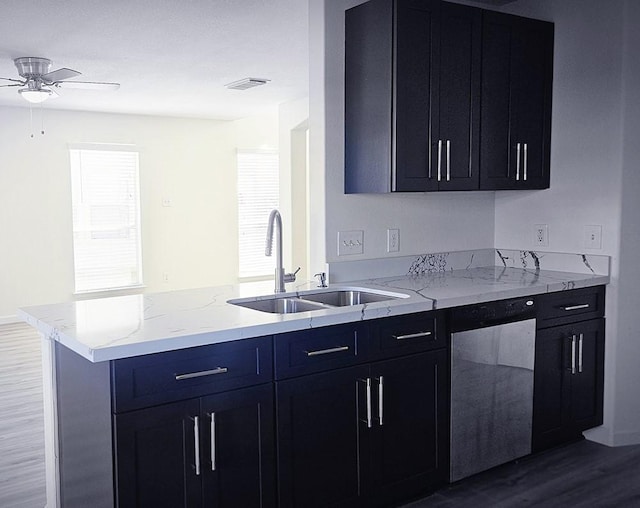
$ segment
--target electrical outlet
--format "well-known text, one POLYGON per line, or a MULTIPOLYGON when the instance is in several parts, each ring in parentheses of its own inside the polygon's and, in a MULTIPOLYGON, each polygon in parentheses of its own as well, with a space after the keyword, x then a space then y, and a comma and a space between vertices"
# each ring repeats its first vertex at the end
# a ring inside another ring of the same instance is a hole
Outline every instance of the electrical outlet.
POLYGON ((387 229, 387 253, 394 252, 399 252, 399 229, 387 229))
POLYGON ((364 232, 361 230, 357 230, 353 231, 342 231, 338 232, 338 256, 359 254, 363 254, 364 242, 363 236, 364 232))
POLYGON ((602 225, 584 225, 584 247, 590 249, 602 249, 602 225))
POLYGON ((172 207, 172 202, 171 198, 167 197, 163 197, 162 200, 162 206, 165 207, 172 207))
POLYGON ((168 272, 162 272, 162 279, 163 283, 168 283, 169 281, 169 276, 168 272))
POLYGON ((548 238, 548 225, 544 224, 535 224, 534 227, 534 246, 548 246, 549 239, 548 238))

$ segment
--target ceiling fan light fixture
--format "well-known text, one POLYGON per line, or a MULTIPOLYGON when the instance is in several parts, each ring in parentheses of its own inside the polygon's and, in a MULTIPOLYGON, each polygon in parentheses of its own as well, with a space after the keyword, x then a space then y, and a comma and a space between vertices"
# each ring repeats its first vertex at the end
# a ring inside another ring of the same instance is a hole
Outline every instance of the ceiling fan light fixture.
POLYGON ((41 88, 37 89, 24 88, 18 90, 21 96, 26 100, 31 103, 40 103, 44 101, 49 98, 52 94, 51 90, 41 88))
POLYGON ((269 79, 257 78, 245 78, 225 85, 227 89, 244 90, 258 86, 264 85, 270 81, 269 79))

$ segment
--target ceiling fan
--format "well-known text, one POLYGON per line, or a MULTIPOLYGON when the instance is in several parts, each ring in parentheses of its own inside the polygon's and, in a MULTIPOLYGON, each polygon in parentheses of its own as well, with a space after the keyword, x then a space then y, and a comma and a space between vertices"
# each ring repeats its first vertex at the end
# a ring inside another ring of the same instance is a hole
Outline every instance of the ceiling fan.
POLYGON ((0 78, 2 80, 12 82, 8 84, 0 84, 0 87, 20 87, 17 92, 30 103, 40 103, 51 97, 58 97, 55 88, 70 88, 94 90, 116 90, 120 87, 120 83, 100 82, 66 81, 81 74, 80 72, 67 68, 60 68, 51 72, 52 61, 46 58, 36 57, 20 57, 13 60, 18 72, 23 79, 0 78))

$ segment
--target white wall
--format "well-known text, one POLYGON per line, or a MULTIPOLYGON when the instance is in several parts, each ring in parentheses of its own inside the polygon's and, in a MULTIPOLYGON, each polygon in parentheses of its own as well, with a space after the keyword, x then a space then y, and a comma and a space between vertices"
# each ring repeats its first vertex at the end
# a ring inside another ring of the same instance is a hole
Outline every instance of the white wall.
MULTIPOLYGON (((71 300, 74 290, 68 144, 86 142, 133 143, 140 149, 141 210, 144 281, 149 292, 232 283, 237 282, 237 219, 235 156, 236 147, 252 148, 278 145, 277 111, 264 117, 233 122, 57 111, 44 107, 46 134, 29 137, 29 109, 0 107, 0 230, 2 237, 0 248, 0 316, 14 316, 17 307, 71 300), (162 207, 162 198, 171 198, 172 207, 162 207), (163 282, 163 272, 168 274, 168 282, 163 282)), ((34 109, 34 120, 39 118, 39 109, 34 109)))
MULTIPOLYGON (((386 228, 400 228, 400 251, 392 255, 401 256, 430 252, 493 247, 494 233, 494 192, 452 193, 420 193, 385 195, 344 195, 344 9, 360 4, 362 0, 331 0, 322 2, 324 19, 319 14, 311 18, 311 25, 324 23, 324 37, 312 36, 310 51, 318 53, 311 61, 310 97, 312 122, 315 122, 314 109, 324 112, 323 125, 317 124, 323 132, 315 131, 313 123, 310 133, 314 140, 324 136, 324 151, 322 155, 325 171, 325 212, 326 256, 327 261, 345 260, 337 255, 337 232, 344 230, 364 230, 364 255, 349 256, 347 259, 366 259, 390 256, 386 251, 386 228), (317 68, 324 64, 324 69, 317 68)), ((317 157, 316 164, 322 163, 317 157)))

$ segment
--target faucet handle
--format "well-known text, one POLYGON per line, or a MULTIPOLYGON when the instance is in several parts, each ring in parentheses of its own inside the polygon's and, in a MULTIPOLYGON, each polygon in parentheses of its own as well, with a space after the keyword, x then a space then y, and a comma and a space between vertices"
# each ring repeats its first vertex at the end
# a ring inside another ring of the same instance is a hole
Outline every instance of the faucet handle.
POLYGON ((325 272, 321 272, 316 274, 315 273, 314 277, 318 277, 318 287, 327 287, 326 280, 326 274, 325 272))
POLYGON ((286 283, 295 282, 296 278, 296 274, 300 271, 301 267, 299 267, 292 273, 285 273, 284 276, 284 282, 286 283))

